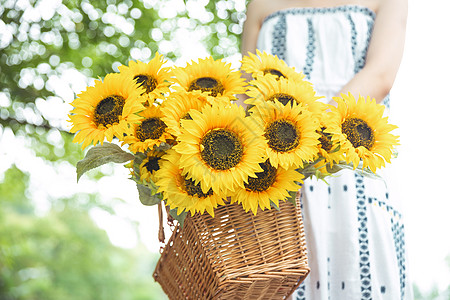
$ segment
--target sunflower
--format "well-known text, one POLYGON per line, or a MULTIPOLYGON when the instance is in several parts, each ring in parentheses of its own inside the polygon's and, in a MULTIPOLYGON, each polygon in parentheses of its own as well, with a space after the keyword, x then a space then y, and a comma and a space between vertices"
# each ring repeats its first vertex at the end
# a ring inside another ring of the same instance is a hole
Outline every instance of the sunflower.
POLYGON ((146 157, 142 162, 139 167, 140 173, 140 177, 141 181, 145 182, 145 181, 149 182, 150 180, 155 183, 155 174, 160 168, 160 163, 162 158, 165 153, 166 152, 160 151, 156 151, 152 150, 147 152, 146 157))
POLYGON ((162 119, 162 114, 159 107, 152 104, 139 114, 143 117, 142 122, 131 124, 132 131, 131 134, 124 137, 124 143, 130 144, 130 150, 135 153, 140 152, 144 153, 145 151, 153 149, 154 146, 158 146, 162 143, 174 139, 167 131, 167 126, 162 119))
POLYGON ((248 51, 248 55, 243 57, 242 61, 241 70, 251 74, 253 78, 256 78, 257 76, 271 74, 277 77, 282 77, 291 79, 297 81, 302 81, 305 77, 303 73, 296 72, 294 68, 288 66, 284 61, 280 59, 275 55, 268 54, 264 51, 262 52, 256 49, 256 55, 248 51))
POLYGON ((372 172, 385 165, 385 161, 389 163, 393 152, 393 147, 399 144, 398 137, 390 133, 396 126, 388 123, 388 118, 383 116, 384 110, 384 106, 376 103, 375 99, 365 98, 360 96, 357 102, 351 92, 347 95, 341 93, 341 97, 332 97, 338 104, 337 108, 332 106, 332 113, 337 114, 337 120, 330 126, 330 130, 335 131, 340 131, 343 135, 333 135, 332 139, 339 143, 345 154, 347 163, 352 163, 355 169, 362 159, 363 168, 369 167, 372 172))
POLYGON ((70 132, 76 134, 73 143, 82 143, 82 150, 90 144, 95 145, 99 143, 103 144, 103 140, 111 141, 114 136, 120 139, 129 132, 129 123, 137 122, 142 118, 136 114, 143 110, 142 99, 140 96, 143 90, 131 79, 125 76, 118 74, 107 74, 102 82, 101 80, 95 80, 95 85, 78 94, 76 99, 71 104, 74 108, 69 116, 69 122, 73 123, 70 132))
POLYGON ((317 156, 319 140, 320 135, 315 131, 319 130, 319 122, 303 105, 294 103, 285 106, 277 100, 273 102, 266 102, 264 106, 256 106, 251 109, 252 115, 264 130, 264 136, 267 142, 266 152, 272 165, 277 168, 279 165, 287 170, 290 166, 303 167, 303 162, 311 161, 317 156))
POLYGON ((241 77, 239 71, 233 71, 231 68, 231 64, 227 63, 222 60, 215 60, 211 57, 204 59, 199 59, 198 62, 193 62, 185 67, 184 68, 176 67, 173 71, 173 79, 174 83, 180 85, 177 87, 173 87, 189 92, 202 95, 207 98, 209 102, 214 102, 215 98, 224 98, 232 100, 235 99, 235 94, 240 94, 245 92, 245 79, 241 77))
POLYGON ((289 103, 300 103, 307 107, 310 111, 319 116, 325 109, 325 104, 317 100, 324 97, 316 96, 314 89, 311 83, 306 81, 297 81, 285 78, 278 78, 274 76, 257 76, 256 80, 251 81, 246 94, 251 98, 245 99, 245 104, 256 105, 262 101, 272 101, 277 100, 285 105, 289 103))
POLYGON ((343 138, 331 138, 336 135, 342 136, 341 130, 336 130, 336 126, 333 126, 333 124, 337 124, 339 120, 337 114, 324 111, 319 119, 320 125, 320 129, 317 131, 320 135, 319 142, 319 150, 318 154, 320 158, 322 158, 316 166, 319 170, 326 173, 326 169, 322 168, 328 163, 332 167, 334 163, 338 163, 342 160, 344 160, 344 151, 337 142, 343 138))
POLYGON ((262 172, 259 163, 265 161, 264 154, 265 144, 261 129, 245 115, 243 107, 228 103, 218 103, 211 106, 204 106, 201 112, 193 110, 189 111, 192 120, 182 119, 182 134, 178 137, 179 143, 173 148, 181 154, 180 165, 184 168, 183 174, 189 173, 188 177, 197 183, 200 182, 204 193, 211 188, 214 192, 223 195, 239 186, 243 187, 249 176, 255 176, 256 172, 262 172))
POLYGON ((189 112, 191 109, 200 110, 204 105, 208 105, 204 98, 199 95, 189 93, 181 92, 175 92, 170 94, 164 101, 161 106, 162 118, 163 122, 168 126, 167 129, 169 133, 176 137, 181 134, 181 126, 180 119, 191 119, 189 112))
POLYGON ((203 214, 205 210, 214 218, 214 209, 219 205, 223 205, 225 204, 222 198, 210 189, 205 191, 200 187, 200 183, 195 183, 194 180, 190 179, 183 172, 179 165, 180 158, 180 154, 172 149, 169 149, 160 164, 161 168, 156 174, 157 179, 156 184, 159 188, 158 191, 162 193, 164 198, 171 209, 177 208, 177 215, 184 211, 190 211, 192 216, 197 212, 203 214))
POLYGON ((259 164, 264 171, 256 173, 256 178, 249 177, 243 188, 237 188, 235 192, 231 197, 231 203, 235 202, 242 203, 243 208, 247 212, 251 209, 255 216, 259 206, 262 210, 271 208, 271 201, 279 208, 279 200, 284 200, 290 196, 288 191, 297 191, 302 183, 303 175, 295 170, 295 168, 284 169, 280 167, 276 168, 272 166, 268 160, 259 164))
POLYGON ((118 67, 120 73, 133 79, 144 89, 144 93, 151 103, 154 98, 158 97, 162 94, 169 92, 170 68, 162 68, 165 62, 162 55, 156 53, 154 58, 147 63, 139 61, 130 61, 128 66, 123 65, 118 67))

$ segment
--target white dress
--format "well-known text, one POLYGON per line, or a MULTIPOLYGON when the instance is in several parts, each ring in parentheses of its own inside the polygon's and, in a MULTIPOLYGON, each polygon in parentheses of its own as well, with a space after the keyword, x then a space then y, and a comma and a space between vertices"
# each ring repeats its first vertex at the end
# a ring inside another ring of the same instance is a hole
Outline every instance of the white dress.
MULTIPOLYGON (((311 273, 294 294, 294 299, 412 299, 411 285, 407 272, 403 224, 398 201, 389 196, 388 188, 385 181, 365 178, 351 171, 341 171, 337 177, 326 179, 329 184, 313 179, 305 181, 302 193, 302 204, 309 263, 311 273)), ((275 12, 265 19, 259 34, 257 48, 276 55, 287 63, 305 74, 307 79, 313 83, 318 95, 322 95, 330 99, 363 67, 376 13, 364 7, 347 5, 330 8, 291 8, 275 12)), ((383 100, 385 105, 389 106, 389 97, 383 100)))

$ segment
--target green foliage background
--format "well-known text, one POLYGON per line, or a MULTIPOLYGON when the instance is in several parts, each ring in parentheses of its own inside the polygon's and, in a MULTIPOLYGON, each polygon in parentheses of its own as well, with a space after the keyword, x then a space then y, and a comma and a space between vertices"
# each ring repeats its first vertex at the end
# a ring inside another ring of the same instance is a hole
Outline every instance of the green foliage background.
POLYGON ((163 299, 164 296, 158 285, 151 280, 151 274, 155 266, 157 255, 150 253, 142 246, 127 250, 113 246, 105 232, 97 227, 87 214, 88 210, 96 205, 95 201, 91 201, 82 207, 76 199, 59 199, 44 216, 36 215, 32 203, 27 195, 28 175, 14 166, 5 173, 5 179, 0 185, 1 204, 0 213, 0 299, 146 299, 163 299))
MULTIPOLYGON (((101 1, 95 0, 0 0, 0 258, 0 299, 165 299, 161 290, 151 277, 158 255, 150 252, 141 243, 133 249, 123 249, 112 245, 105 231, 99 228, 89 214, 95 207, 114 214, 116 203, 124 204, 123 200, 105 201, 101 195, 93 193, 74 193, 61 198, 48 197, 44 199, 47 209, 42 212, 34 201, 31 175, 41 171, 32 168, 38 161, 57 170, 67 169, 68 162, 76 179, 74 164, 85 156, 78 145, 71 143, 73 136, 68 133, 67 115, 71 109, 70 102, 96 78, 117 70, 118 65, 127 64, 129 60, 149 61, 157 51, 173 62, 183 55, 183 47, 175 42, 182 29, 199 35, 208 52, 216 58, 228 57, 239 53, 239 38, 245 13, 246 0, 219 1, 195 0, 160 1, 150 0, 101 1), (6 161, 11 136, 30 150, 33 155, 14 161, 6 161)), ((90 181, 111 173, 103 169, 89 173, 90 181)))

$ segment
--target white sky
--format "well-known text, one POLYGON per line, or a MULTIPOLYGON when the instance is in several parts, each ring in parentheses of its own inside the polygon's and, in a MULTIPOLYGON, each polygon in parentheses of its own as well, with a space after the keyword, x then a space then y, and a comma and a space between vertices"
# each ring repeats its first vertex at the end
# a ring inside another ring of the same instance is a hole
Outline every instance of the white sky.
MULTIPOLYGON (((447 90, 450 85, 450 19, 448 15, 450 8, 450 0, 410 0, 408 28, 404 58, 395 84, 391 94, 391 123, 398 125, 401 142, 398 158, 394 160, 391 168, 396 176, 397 188, 393 192, 402 198, 406 230, 406 238, 412 278, 424 291, 436 283, 442 291, 450 284, 450 265, 444 258, 450 254, 450 194, 446 185, 449 177, 450 162, 447 156, 449 143, 448 125, 450 104, 450 97, 447 90)), ((128 203, 118 208, 118 216, 112 216, 100 210, 94 210, 92 214, 100 226, 106 230, 114 244, 125 247, 132 247, 137 243, 138 239, 127 219, 138 220, 141 239, 151 251, 157 252, 159 248, 157 236, 157 208, 141 206, 133 181, 128 180, 128 171, 123 168, 116 168, 114 176, 103 178, 96 184, 82 179, 77 185, 75 169, 68 164, 56 169, 33 156, 32 152, 26 149, 24 140, 13 136, 11 132, 5 132, 0 138, 0 181, 3 173, 14 161, 22 170, 29 170, 31 177, 30 191, 37 202, 42 204, 41 208, 45 210, 46 197, 55 197, 82 192, 101 192, 103 199, 122 198, 128 203), (28 157, 34 162, 31 167, 28 161, 23 161, 22 157, 28 157), (8 149, 3 145, 11 145, 8 149), (39 174, 34 170, 40 170, 39 174)), ((185 49, 190 48, 190 54, 179 61, 185 61, 203 56, 205 52, 195 47, 198 43, 184 43, 185 49)), ((71 108, 60 104, 59 111, 71 108)), ((187 37, 192 42, 194 36, 187 37)))

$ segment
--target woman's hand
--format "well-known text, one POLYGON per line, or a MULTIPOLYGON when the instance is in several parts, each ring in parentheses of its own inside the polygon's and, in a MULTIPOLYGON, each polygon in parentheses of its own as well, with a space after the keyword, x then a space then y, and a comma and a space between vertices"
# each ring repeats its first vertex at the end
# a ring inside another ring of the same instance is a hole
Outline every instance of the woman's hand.
POLYGON ((356 97, 360 95, 365 96, 369 96, 376 99, 377 103, 381 102, 391 90, 402 59, 405 39, 407 11, 407 0, 381 0, 374 24, 371 40, 368 48, 365 66, 342 89, 338 94, 344 93, 345 94, 351 93, 356 97))

